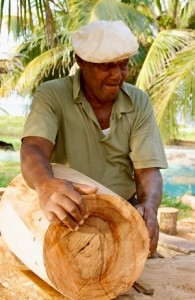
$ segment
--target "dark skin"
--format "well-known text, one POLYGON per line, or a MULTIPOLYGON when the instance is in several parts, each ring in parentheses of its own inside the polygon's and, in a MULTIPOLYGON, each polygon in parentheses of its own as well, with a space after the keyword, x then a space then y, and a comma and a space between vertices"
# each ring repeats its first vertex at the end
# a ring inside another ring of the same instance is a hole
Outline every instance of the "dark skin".
MULTIPOLYGON (((40 137, 27 137, 23 139, 21 151, 22 172, 25 179, 29 186, 36 190, 39 196, 41 208, 49 221, 58 224, 63 224, 72 230, 78 230, 88 216, 88 212, 86 204, 82 197, 83 194, 96 193, 96 188, 55 178, 51 166, 50 159, 55 146, 49 141, 40 137)), ((77 62, 81 70, 81 87, 84 94, 91 106, 99 122, 101 129, 108 128, 113 104, 118 94, 122 84, 126 80, 128 73, 128 59, 112 63, 104 64, 96 64, 84 61, 76 55, 77 62)), ((157 219, 157 211, 162 198, 162 178, 158 168, 146 168, 134 170, 136 186, 139 203, 136 208, 143 218, 149 233, 150 243, 150 254, 155 253, 158 240, 159 229, 157 219)))

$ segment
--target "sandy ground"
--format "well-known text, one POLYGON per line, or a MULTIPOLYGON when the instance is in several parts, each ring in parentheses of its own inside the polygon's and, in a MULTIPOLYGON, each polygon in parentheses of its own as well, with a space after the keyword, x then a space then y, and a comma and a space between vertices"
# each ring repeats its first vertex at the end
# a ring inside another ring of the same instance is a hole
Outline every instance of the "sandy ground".
MULTIPOLYGON (((167 258, 158 259, 154 259, 146 264, 146 268, 141 277, 141 278, 145 284, 147 283, 151 285, 154 289, 154 294, 151 299, 160 300, 184 300, 182 299, 191 300, 195 300, 195 272, 194 268, 195 264, 195 253, 188 255, 182 254, 168 249, 163 253, 168 253, 167 258)), ((176 164, 187 166, 195 166, 195 149, 193 149, 182 147, 173 146, 165 148, 167 158, 169 165, 176 164)), ((177 231, 176 236, 195 243, 195 211, 192 211, 192 216, 189 218, 185 218, 177 221, 177 231)))
POLYGON ((189 147, 171 146, 166 146, 165 149, 168 162, 169 163, 176 163, 182 165, 191 166, 195 166, 195 149, 187 148, 189 147))
POLYGON ((191 218, 187 218, 183 219, 177 221, 177 233, 176 235, 180 237, 184 238, 190 241, 194 241, 195 243, 195 211, 192 212, 192 216, 191 218))

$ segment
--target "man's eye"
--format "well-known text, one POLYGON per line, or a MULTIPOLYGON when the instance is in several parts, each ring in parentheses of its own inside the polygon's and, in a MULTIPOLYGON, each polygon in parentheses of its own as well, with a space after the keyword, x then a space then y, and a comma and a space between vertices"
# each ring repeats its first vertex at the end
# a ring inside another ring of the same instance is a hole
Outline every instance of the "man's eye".
POLYGON ((98 68, 99 68, 103 71, 107 71, 113 68, 116 68, 117 64, 120 68, 120 69, 124 70, 127 69, 128 63, 128 61, 124 61, 120 63, 101 63, 97 64, 98 68))
POLYGON ((111 68, 110 64, 111 65, 110 63, 101 63, 97 65, 99 66, 99 68, 105 71, 109 70, 111 68))
POLYGON ((120 68, 122 69, 126 69, 128 65, 128 63, 124 62, 120 64, 120 68))

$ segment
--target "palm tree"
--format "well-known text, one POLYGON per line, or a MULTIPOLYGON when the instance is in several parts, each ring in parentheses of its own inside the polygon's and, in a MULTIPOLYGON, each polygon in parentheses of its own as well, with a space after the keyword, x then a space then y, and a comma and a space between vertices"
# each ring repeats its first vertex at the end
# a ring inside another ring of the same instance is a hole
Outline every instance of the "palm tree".
MULTIPOLYGON (((25 34, 25 40, 18 49, 18 53, 24 55, 22 62, 26 67, 24 72, 19 77, 16 73, 12 78, 17 90, 22 93, 33 91, 35 87, 43 81, 60 76, 64 76, 68 74, 75 61, 71 44, 71 34, 81 26, 86 24, 91 21, 97 19, 109 19, 116 20, 121 19, 130 26, 134 33, 138 36, 141 47, 138 55, 131 60, 131 70, 129 79, 134 83, 138 74, 152 40, 153 40, 153 29, 156 25, 149 16, 151 13, 151 6, 148 5, 150 1, 145 0, 145 11, 147 11, 147 15, 137 9, 139 6, 136 2, 131 5, 113 0, 81 1, 83 0, 56 1, 52 0, 22 1, 17 0, 18 5, 22 8, 18 12, 18 21, 25 34), (31 34, 29 39, 29 32, 33 33, 31 34), (33 18, 34 13, 37 17, 33 18), (32 5, 28 6, 31 1, 32 5)), ((2 19, 0 17, 0 25, 2 19)), ((11 5, 11 1, 8 3, 11 5)), ((140 7, 143 9, 143 5, 140 7)))
MULTIPOLYGON (((17 90, 21 93, 33 91, 35 87, 43 81, 60 76, 67 75, 74 63, 74 57, 71 42, 72 33, 80 27, 95 19, 102 19, 113 20, 122 19, 132 30, 137 37, 140 44, 139 52, 130 62, 130 74, 129 81, 146 90, 151 97, 161 131, 165 141, 169 141, 177 136, 177 121, 178 111, 188 114, 194 115, 194 95, 193 91, 194 81, 194 32, 194 21, 195 4, 194 0, 185 1, 179 0, 164 1, 160 0, 153 1, 149 0, 142 1, 134 0, 58 0, 25 0, 16 0, 19 8, 17 18, 24 35, 24 42, 18 49, 18 53, 25 55, 22 62, 26 67, 22 74, 13 76, 17 90)), ((0 13, 0 25, 3 17, 3 7, 4 1, 2 1, 0 13)), ((8 21, 8 28, 10 28, 11 21, 8 21)))
POLYGON ((178 117, 182 118, 184 123, 188 118, 193 119, 195 116, 195 95, 194 91, 195 81, 195 34, 194 25, 191 21, 195 19, 195 3, 193 0, 187 1, 182 6, 182 1, 174 1, 166 1, 167 6, 162 7, 162 1, 158 1, 159 5, 159 14, 158 19, 161 30, 156 37, 154 42, 150 48, 136 82, 137 86, 147 91, 151 98, 161 132, 165 142, 170 142, 178 138, 178 117), (191 25, 192 23, 192 29, 189 29, 191 25))

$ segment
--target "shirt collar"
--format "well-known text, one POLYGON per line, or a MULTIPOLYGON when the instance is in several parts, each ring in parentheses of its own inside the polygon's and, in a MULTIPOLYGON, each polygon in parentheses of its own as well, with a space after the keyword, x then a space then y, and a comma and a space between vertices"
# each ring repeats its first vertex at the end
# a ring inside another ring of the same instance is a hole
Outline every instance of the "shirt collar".
POLYGON ((81 103, 82 101, 81 102, 81 97, 79 97, 81 89, 80 80, 80 69, 78 69, 75 74, 73 78, 73 100, 77 103, 81 103))
POLYGON ((121 114, 122 113, 128 113, 132 111, 133 109, 133 103, 129 94, 127 87, 127 83, 123 83, 123 84, 120 91, 116 101, 115 104, 117 112, 121 114))

